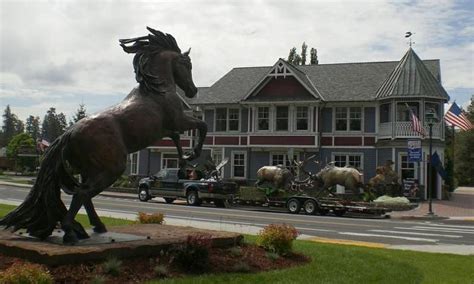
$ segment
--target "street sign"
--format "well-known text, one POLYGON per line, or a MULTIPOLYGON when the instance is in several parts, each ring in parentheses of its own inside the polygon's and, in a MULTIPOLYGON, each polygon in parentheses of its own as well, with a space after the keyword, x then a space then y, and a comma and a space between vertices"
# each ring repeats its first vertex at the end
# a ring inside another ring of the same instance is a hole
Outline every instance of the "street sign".
POLYGON ((421 140, 408 140, 408 161, 411 162, 418 162, 422 161, 422 155, 421 140))

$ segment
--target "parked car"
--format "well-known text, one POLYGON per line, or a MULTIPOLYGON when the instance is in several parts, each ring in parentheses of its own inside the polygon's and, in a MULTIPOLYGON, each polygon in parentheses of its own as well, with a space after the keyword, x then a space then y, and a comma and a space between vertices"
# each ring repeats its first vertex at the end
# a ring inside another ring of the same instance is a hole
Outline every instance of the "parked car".
POLYGON ((205 178, 203 173, 195 169, 191 169, 183 171, 177 168, 167 168, 150 177, 144 178, 139 181, 138 192, 138 196, 139 200, 145 202, 155 197, 162 197, 168 203, 172 203, 177 199, 185 199, 188 205, 199 206, 203 201, 212 202, 218 207, 224 207, 232 200, 238 189, 238 184, 231 182, 226 182, 219 179, 211 178, 205 178))

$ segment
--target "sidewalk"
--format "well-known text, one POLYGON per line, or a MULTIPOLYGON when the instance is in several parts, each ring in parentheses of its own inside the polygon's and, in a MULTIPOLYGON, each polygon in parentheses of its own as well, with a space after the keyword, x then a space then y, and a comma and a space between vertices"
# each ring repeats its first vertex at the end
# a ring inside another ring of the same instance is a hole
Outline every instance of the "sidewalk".
MULTIPOLYGON (((438 217, 446 217, 455 220, 467 220, 474 221, 474 187, 458 187, 452 194, 450 200, 432 200, 432 210, 438 217)), ((395 218, 408 218, 413 217, 413 218, 425 216, 429 211, 429 201, 423 201, 415 210, 392 212, 391 216, 395 218)))

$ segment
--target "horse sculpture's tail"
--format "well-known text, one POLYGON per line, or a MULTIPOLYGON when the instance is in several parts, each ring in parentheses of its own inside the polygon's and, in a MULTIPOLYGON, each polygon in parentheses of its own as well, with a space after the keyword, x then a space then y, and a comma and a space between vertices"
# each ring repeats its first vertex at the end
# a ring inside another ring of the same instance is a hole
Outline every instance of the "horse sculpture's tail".
POLYGON ((67 210, 60 197, 60 193, 61 186, 72 185, 73 181, 70 176, 66 172, 62 155, 66 144, 67 144, 70 136, 70 130, 52 143, 45 154, 36 180, 32 188, 23 203, 10 213, 0 220, 0 226, 13 227, 14 231, 21 229, 26 228, 29 234, 38 238, 44 239, 50 235, 59 221, 65 217, 67 210))

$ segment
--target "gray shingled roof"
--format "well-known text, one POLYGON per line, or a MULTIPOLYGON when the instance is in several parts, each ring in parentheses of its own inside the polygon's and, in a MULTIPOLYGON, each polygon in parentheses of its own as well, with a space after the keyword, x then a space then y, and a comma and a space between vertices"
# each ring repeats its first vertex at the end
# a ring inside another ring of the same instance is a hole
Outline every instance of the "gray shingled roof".
POLYGON ((395 68, 380 87, 376 94, 377 99, 381 99, 399 97, 411 97, 415 96, 422 97, 426 97, 449 100, 449 97, 437 78, 430 72, 413 50, 411 47, 407 52, 395 68))
MULTIPOLYGON (((399 61, 389 61, 385 62, 371 62, 327 64, 296 66, 291 67, 297 68, 302 72, 306 74, 308 78, 314 85, 324 101, 368 101, 375 100, 377 91, 389 76, 394 69, 398 65, 399 61)), ((234 68, 215 83, 208 88, 200 88, 198 98, 187 101, 191 104, 221 104, 238 103, 246 96, 251 89, 263 80, 273 66, 264 66, 260 67, 244 67, 234 68)), ((439 81, 439 60, 424 60, 423 63, 434 77, 439 81)))

